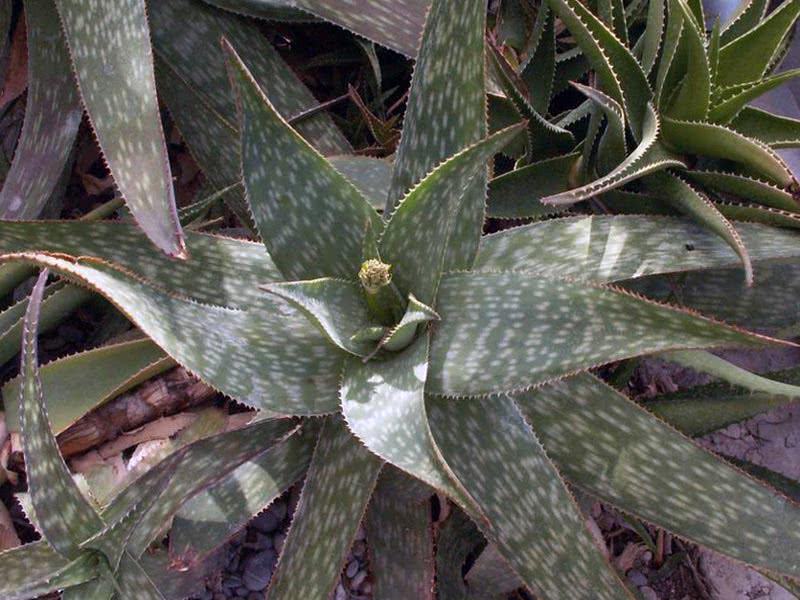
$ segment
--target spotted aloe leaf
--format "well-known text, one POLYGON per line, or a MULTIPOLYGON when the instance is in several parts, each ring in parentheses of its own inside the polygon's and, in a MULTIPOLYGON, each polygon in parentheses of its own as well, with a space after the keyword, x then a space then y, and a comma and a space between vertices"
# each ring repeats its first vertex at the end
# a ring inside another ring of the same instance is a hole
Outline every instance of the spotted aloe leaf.
POLYGON ((789 32, 800 14, 800 2, 796 0, 785 0, 781 5, 756 25, 721 47, 719 58, 718 84, 723 87, 760 79, 772 64, 781 46, 781 42, 789 32))
POLYGON ((568 481, 622 510, 727 556, 770 571, 796 578, 800 568, 794 559, 800 546, 800 535, 793 526, 800 512, 800 506, 759 483, 699 447, 591 375, 583 374, 523 395, 517 399, 524 413, 568 481), (671 491, 679 480, 681 492, 671 491))
POLYGON ((413 339, 420 326, 426 323, 439 320, 439 315, 428 306, 420 302, 412 295, 410 295, 408 301, 407 309, 400 321, 384 338, 380 340, 379 346, 393 352, 401 350, 408 346, 413 339))
POLYGON ((353 281, 327 278, 313 280, 271 284, 262 288, 269 293, 285 300, 298 309, 327 337, 330 342, 349 353, 363 357, 369 355, 374 348, 374 344, 356 339, 355 335, 371 323, 361 286, 353 281))
POLYGON ((170 555, 182 564, 192 564, 208 555, 220 546, 281 494, 304 475, 310 462, 318 431, 312 426, 304 429, 279 442, 260 455, 244 463, 205 490, 192 497, 175 516, 170 535, 170 555))
POLYGON ((80 543, 104 528, 104 524, 75 483, 59 451, 57 443, 49 422, 38 372, 37 339, 37 325, 42 296, 48 273, 46 268, 40 275, 34 288, 26 314, 26 324, 24 330, 19 401, 20 405, 20 420, 29 491, 32 503, 38 516, 38 524, 46 540, 65 558, 74 559, 78 556, 80 543))
POLYGON ((661 305, 611 289, 530 274, 508 273, 452 273, 443 278, 439 296, 440 321, 431 345, 427 392, 447 396, 477 396, 526 388, 594 366, 628 357, 660 351, 765 342, 769 339, 734 329, 667 305, 661 305))
POLYGON ((5 600, 23 600, 44 595, 53 590, 69 588, 80 585, 97 577, 99 573, 96 557, 83 554, 70 561, 58 554, 50 545, 43 541, 38 541, 0 553, 0 575, 0 593, 5 600))
POLYGON ((436 542, 436 558, 437 588, 440 600, 471 600, 477 597, 467 586, 464 580, 463 573, 468 557, 481 545, 483 538, 474 523, 460 510, 454 509, 445 521, 441 524, 436 542))
POLYGON ((778 115, 753 107, 747 106, 730 123, 731 128, 743 135, 756 139, 774 149, 781 148, 790 148, 800 146, 800 120, 778 115))
POLYGON ((329 156, 330 163, 352 183, 371 204, 377 210, 383 210, 391 181, 393 166, 391 162, 383 159, 354 155, 329 156))
POLYGON ((378 214, 352 184, 290 127, 271 104, 232 47, 226 43, 232 82, 239 100, 242 142, 242 168, 248 201, 258 228, 275 263, 286 277, 292 279, 311 279, 325 276, 352 278, 361 260, 363 239, 368 227, 380 232, 382 224, 378 214), (305 240, 302 252, 297 252, 296 239, 305 240), (271 165, 269 173, 265 168, 266 163, 271 165))
POLYGON ((207 383, 243 403, 287 414, 314 414, 334 410, 338 403, 335 392, 342 357, 305 318, 261 294, 260 306, 243 310, 202 304, 148 285, 125 271, 96 260, 69 260, 41 254, 24 254, 17 258, 52 267, 64 275, 77 279, 109 298, 135 323, 169 355, 207 383))
POLYGON ((270 600, 292 600, 296 598, 326 598, 333 590, 349 549, 365 511, 382 465, 381 461, 358 443, 338 417, 329 417, 322 430, 293 520, 266 596, 270 600))
MULTIPOLYGON (((48 363, 40 369, 40 380, 51 428, 55 434, 62 432, 81 417, 106 400, 175 365, 152 341, 146 339, 110 345, 76 354, 48 363)), ((10 431, 19 431, 18 406, 10 400, 17 397, 21 382, 20 378, 14 378, 2 386, 2 397, 9 400, 5 403, 6 423, 10 431)))
POLYGON ((464 256, 470 253, 474 243, 479 241, 480 230, 473 232, 475 240, 459 237, 456 225, 462 217, 463 206, 471 201, 471 187, 476 177, 482 179, 486 163, 521 131, 524 123, 500 131, 450 158, 438 167, 411 191, 393 213, 380 240, 380 250, 383 260, 394 267, 394 279, 403 294, 413 293, 422 303, 433 305, 441 273, 447 269, 446 255, 448 251, 464 256))
POLYGON ((522 581, 509 565, 495 545, 489 544, 477 558, 465 577, 467 583, 476 593, 483 594, 487 596, 504 594, 508 594, 523 586, 522 581))
MULTIPOLYGON (((715 234, 686 219, 674 217, 629 215, 625 216, 590 216, 570 217, 536 223, 483 237, 475 269, 488 271, 521 270, 552 277, 562 276, 590 282, 607 283, 666 273, 708 270, 734 266, 740 261, 728 244, 715 234)), ((770 260, 800 258, 799 235, 795 232, 749 223, 736 223, 744 245, 749 249, 751 260, 766 267, 770 260)), ((741 287, 739 279, 734 284, 741 287)))
POLYGON ((748 251, 735 227, 717 209, 711 201, 678 176, 665 172, 648 175, 644 180, 644 184, 650 189, 663 195, 664 199, 680 211, 690 216, 710 231, 718 235, 730 245, 741 259, 744 268, 746 285, 751 286, 753 282, 753 268, 748 251))
POLYGON ((367 512, 366 522, 369 544, 370 567, 375 579, 374 596, 389 600, 405 600, 411 598, 422 600, 434 600, 434 565, 433 528, 430 505, 426 497, 411 499, 402 494, 398 494, 398 490, 407 490, 414 487, 413 481, 397 471, 384 468, 367 512))
POLYGON ((170 170, 157 102, 149 29, 143 0, 114 0, 104 6, 104 20, 93 18, 94 4, 88 0, 57 0, 56 4, 59 10, 84 106, 88 113, 102 150, 120 191, 143 230, 158 247, 170 256, 184 257, 186 253, 177 214, 170 170))
POLYGON ((303 22, 316 20, 311 15, 292 6, 292 0, 203 0, 208 3, 219 8, 254 17, 274 21, 303 22))
POLYGON ((795 212, 800 211, 800 203, 791 193, 768 182, 736 173, 696 170, 687 170, 682 174, 686 179, 718 192, 737 195, 749 202, 757 202, 766 206, 781 210, 795 212))
POLYGON ((429 408, 432 432, 446 460, 486 515, 487 522, 479 525, 528 586, 544 597, 558 597, 566 585, 575 598, 628 598, 632 597, 607 563, 593 539, 569 490, 534 433, 526 423, 510 398, 503 397, 491 400, 491 409, 479 400, 463 402, 432 398, 429 408), (507 490, 516 490, 513 503, 506 495, 507 490), (477 444, 486 450, 479 453, 469 451, 477 444), (493 431, 498 435, 486 436, 486 431, 493 431))
POLYGON ((26 3, 26 21, 28 40, 28 89, 25 120, 12 165, 0 192, 0 216, 9 219, 36 218, 56 190, 62 172, 66 167, 81 119, 81 107, 71 74, 69 57, 55 6, 50 2, 30 2, 26 3))
POLYGON ((172 294, 190 298, 202 303, 241 308, 261 303, 264 296, 257 285, 281 280, 280 273, 266 253, 262 244, 199 233, 186 232, 186 243, 193 260, 175 261, 161 255, 146 244, 146 239, 137 228, 128 223, 107 221, 90 223, 76 221, 42 222, 14 222, 2 221, 0 225, 0 254, 36 250, 73 256, 92 257, 118 265, 137 277, 153 282, 172 294), (231 272, 230 264, 236 264, 236 274, 231 272), (112 238, 115 244, 107 243, 112 238))
POLYGON ((166 600, 164 596, 156 586, 154 582, 136 558, 126 551, 123 555, 119 570, 116 574, 117 584, 124 594, 143 600, 166 600))
POLYGON ((628 123, 636 139, 642 139, 648 104, 652 95, 646 76, 638 62, 625 45, 610 31, 606 25, 579 2, 575 0, 552 0, 551 7, 576 39, 581 49, 600 79, 600 89, 625 108, 628 123))
POLYGON ((791 185, 794 181, 792 174, 780 158, 771 150, 759 142, 741 135, 730 129, 709 123, 690 122, 663 118, 662 123, 663 137, 669 148, 681 153, 701 155, 732 161, 752 170, 768 180, 785 187, 791 185))
POLYGON ((428 365, 428 335, 421 336, 407 349, 390 360, 364 363, 352 358, 346 363, 341 388, 342 412, 350 430, 366 447, 389 463, 433 487, 444 492, 468 510, 472 510, 472 502, 459 483, 445 465, 432 438, 425 410, 424 392, 428 365))
MULTIPOLYGON (((444 161, 463 149, 486 137, 487 129, 485 84, 486 79, 484 49, 485 8, 480 1, 451 2, 444 0, 434 0, 429 11, 412 80, 385 213, 391 215, 408 191, 444 161)), ((472 179, 464 181, 463 200, 458 208, 451 236, 452 241, 445 253, 443 263, 445 269, 469 268, 473 260, 484 218, 487 174, 485 170, 472 179)), ((421 302, 430 303, 431 297, 416 293, 421 302)))
MULTIPOLYGON (((193 155, 215 188, 222 189, 241 180, 241 167, 237 151, 239 140, 236 105, 226 73, 224 54, 218 45, 223 36, 239 51, 254 77, 266 91, 271 102, 285 118, 291 119, 319 105, 311 93, 286 64, 261 33, 256 24, 232 14, 216 10, 196 0, 159 0, 148 4, 156 63, 156 75, 159 92, 169 109, 193 155)), ((350 152, 350 145, 326 113, 318 112, 295 124, 296 129, 323 154, 338 154, 350 152)), ((244 223, 252 223, 240 188, 226 195, 226 200, 244 223)))
MULTIPOLYGON (((752 391, 752 385, 745 387, 723 383, 712 383, 662 395, 644 403, 643 406, 687 435, 696 437, 722 428, 796 401, 796 397, 764 391, 752 391)), ((784 371, 769 373, 771 385, 776 383, 795 389, 800 383, 800 374, 796 368, 784 371)), ((752 374, 741 374, 749 379, 752 374)))
POLYGON ((573 153, 545 160, 510 171, 491 180, 489 184, 487 215, 494 218, 506 218, 510 219, 524 217, 543 216, 559 212, 559 208, 545 205, 540 201, 545 197, 564 192, 569 189, 573 172, 580 158, 580 153, 573 153))

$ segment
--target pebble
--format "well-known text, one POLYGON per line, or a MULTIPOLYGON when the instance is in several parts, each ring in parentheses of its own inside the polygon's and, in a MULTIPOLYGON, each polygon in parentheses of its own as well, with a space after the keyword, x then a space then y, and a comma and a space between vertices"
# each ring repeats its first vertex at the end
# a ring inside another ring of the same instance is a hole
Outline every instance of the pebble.
POLYGON ((351 584, 351 589, 357 590, 366 579, 368 575, 366 571, 363 570, 358 572, 358 574, 352 579, 351 584))
POLYGON ((251 591, 260 591, 266 588, 269 582, 274 565, 276 561, 276 552, 270 548, 250 555, 244 560, 243 569, 243 582, 247 589, 251 591))
POLYGON ((633 569, 628 572, 627 577, 630 582, 637 587, 645 586, 648 582, 648 581, 645 575, 641 572, 635 569, 633 569))
POLYGON ((348 564, 346 568, 346 576, 351 579, 355 577, 359 570, 359 562, 354 560, 348 564))
POLYGON ((279 521, 283 521, 286 517, 288 512, 288 507, 286 503, 278 499, 272 506, 271 511, 279 521))
POLYGON ((279 522, 275 514, 270 510, 269 509, 254 519, 251 526, 263 533, 271 533, 278 529, 279 522))
POLYGON ((345 589, 341 583, 339 583, 336 589, 335 598, 335 600, 346 600, 347 598, 347 593, 345 589))
POLYGON ((643 600, 659 600, 657 595, 654 589, 648 586, 643 587, 639 588, 643 600))
POLYGON ((353 546, 352 553, 355 557, 359 557, 360 558, 364 556, 366 552, 366 546, 365 541, 361 540, 355 542, 353 546))

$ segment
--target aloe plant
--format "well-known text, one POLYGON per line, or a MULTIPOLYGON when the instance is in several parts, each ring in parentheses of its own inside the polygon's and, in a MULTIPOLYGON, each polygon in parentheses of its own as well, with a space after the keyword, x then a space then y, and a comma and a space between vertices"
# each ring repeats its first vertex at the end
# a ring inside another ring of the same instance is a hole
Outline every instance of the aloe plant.
MULTIPOLYGON (((381 598, 433 598, 435 577, 440 598, 486 597, 486 587, 461 578, 466 552, 486 539, 491 555, 540 598, 633 598, 591 534, 573 492, 577 490, 778 578, 800 579, 799 505, 694 443, 661 417, 694 434, 726 424, 714 406, 692 420, 668 404, 647 411, 597 377, 595 367, 655 353, 772 397, 758 404, 762 411, 797 395, 797 386, 746 373, 702 349, 787 343, 640 294, 678 273, 710 285, 715 274, 743 293, 771 293, 782 286, 757 277, 800 257, 799 234, 774 223, 797 225, 792 213, 747 206, 729 216, 688 183, 757 201, 766 196, 794 201, 792 180, 764 137, 725 128, 743 116, 769 125, 774 117, 728 104, 739 77, 757 79, 772 67, 796 10, 793 0, 748 27, 715 28, 708 39, 695 5, 648 3, 644 34, 628 28, 621 3, 597 6, 600 18, 573 0, 555 0, 539 7, 528 63, 512 66, 508 51, 485 39, 486 15, 483 1, 433 0, 425 22, 399 144, 392 164, 332 158, 330 121, 288 123, 297 98, 270 50, 260 54, 244 43, 250 22, 189 0, 165 0, 150 5, 156 68, 167 103, 214 186, 244 202, 261 243, 186 230, 186 260, 166 257, 131 222, 0 222, 0 257, 44 269, 29 301, 0 314, 24 330, 20 378, 3 387, 6 406, 18 395, 17 427, 22 434, 29 482, 28 508, 44 540, 0 554, 0 594, 13 599, 58 589, 75 598, 182 597, 187 590, 158 590, 170 567, 194 568, 286 489, 304 478, 302 494, 267 594, 269 599, 328 598, 362 518, 367 522, 376 587, 381 598), (174 361, 237 402, 258 409, 250 426, 187 443, 99 507, 88 500, 63 463, 53 436, 92 407, 174 361), (148 339, 77 355, 43 366, 40 384, 35 336, 49 271, 106 296, 148 339), (593 75, 577 87, 589 100, 556 117, 559 60, 556 18, 578 45, 564 51, 593 75), (488 184, 488 216, 541 216, 552 203, 584 211, 483 235, 488 184), (520 121, 490 132, 486 89, 502 86, 520 121), (439 534, 436 560, 428 499, 435 492, 458 507, 439 534), (95 363, 103 374, 83 397, 54 383, 95 363), (591 214, 596 194, 610 209, 628 212, 635 199, 649 213, 677 208, 691 215, 591 214), (202 68, 226 63, 232 95, 219 95, 221 72, 203 73, 190 59, 209 56, 202 68), (516 168, 489 181, 489 164, 498 154, 519 155, 516 168), (732 68, 729 48, 747 47, 748 68, 732 68), (722 174, 695 169, 703 161, 738 164, 722 174), (552 89, 529 88, 533 73, 551 73, 552 89), (221 50, 196 34, 201 29, 225 35, 221 50), (221 153, 209 140, 209 131, 234 144, 221 153), (702 112, 693 93, 693 84, 708 90, 702 112), (159 544, 170 528, 168 560, 159 544), (175 23, 183 6, 194 18, 175 23), (148 547, 165 560, 148 563, 148 547), (365 171, 382 182, 365 186, 365 171), (745 261, 745 282, 733 269, 745 261)), ((775 325, 733 305, 731 321, 777 334, 775 325)), ((259 8, 305 8, 305 3, 213 2, 251 14, 259 8)), ((314 13, 329 19, 342 3, 325 1, 314 13)))

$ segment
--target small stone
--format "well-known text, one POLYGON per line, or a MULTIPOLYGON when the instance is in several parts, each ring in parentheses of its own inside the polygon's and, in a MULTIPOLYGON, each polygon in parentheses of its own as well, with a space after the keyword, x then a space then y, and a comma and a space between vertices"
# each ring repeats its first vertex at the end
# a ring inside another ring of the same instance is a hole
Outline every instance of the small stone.
POLYGON ((269 510, 256 517, 252 523, 252 527, 263 533, 271 533, 277 530, 279 523, 277 517, 269 510))
POLYGON ((346 600, 347 598, 347 593, 345 589, 341 583, 339 583, 336 589, 335 596, 335 600, 346 600))
POLYGON ((248 595, 247 600, 263 600, 264 597, 262 593, 256 592, 252 592, 248 595))
POLYGON ((641 555, 641 559, 644 564, 648 564, 652 561, 653 557, 653 556, 652 552, 648 550, 649 551, 646 551, 641 555))
POLYGON ((259 549, 269 549, 273 547, 273 540, 271 536, 258 532, 256 538, 254 545, 259 549))
POLYGON ((76 344, 83 342, 85 336, 82 330, 70 324, 63 324, 58 327, 58 335, 62 338, 71 343, 76 344))
POLYGON ((639 590, 643 600, 659 600, 657 595, 654 589, 648 586, 640 587, 639 590))
POLYGON ((359 527, 355 536, 355 541, 361 541, 366 539, 366 532, 363 526, 364 525, 360 526, 359 527))
POLYGON ((246 588, 251 591, 260 591, 266 588, 269 582, 276 559, 276 554, 274 550, 270 549, 252 554, 244 560, 243 569, 243 581, 246 588))
POLYGON ((347 565, 346 572, 346 576, 351 579, 355 577, 359 570, 359 562, 354 560, 347 565))
POLYGON ((352 551, 353 556, 360 558, 364 556, 366 552, 366 545, 364 541, 358 541, 354 543, 352 551))
POLYGON ((247 597, 250 593, 250 589, 249 591, 246 587, 240 587, 236 589, 236 596, 243 598, 247 597))
POLYGON ((234 573, 238 572, 240 563, 240 556, 237 552, 236 554, 232 554, 228 562, 227 569, 229 572, 234 573))
POLYGON ((280 523, 286 518, 288 512, 288 508, 285 502, 278 500, 272 505, 271 510, 280 523))
POLYGON ((357 590, 366 579, 368 575, 366 571, 367 570, 363 570, 358 572, 356 576, 352 579, 351 584, 351 589, 357 590))
POLYGON ((634 568, 628 572, 627 577, 631 584, 637 587, 640 587, 646 585, 648 581, 644 574, 634 568))

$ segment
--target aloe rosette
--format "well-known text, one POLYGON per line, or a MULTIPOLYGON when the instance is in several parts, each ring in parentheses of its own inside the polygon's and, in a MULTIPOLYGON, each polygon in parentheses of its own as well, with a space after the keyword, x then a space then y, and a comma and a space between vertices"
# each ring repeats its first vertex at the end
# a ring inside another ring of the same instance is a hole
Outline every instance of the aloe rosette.
MULTIPOLYGON (((735 77, 758 79, 773 64, 794 0, 745 30, 715 28, 707 41, 694 5, 649 3, 644 32, 632 46, 622 4, 600 7, 606 21, 570 0, 539 7, 529 62, 513 67, 486 36, 484 2, 432 1, 415 55, 417 60, 399 146, 381 186, 365 186, 357 161, 330 158, 338 139, 325 120, 291 124, 294 79, 269 88, 273 54, 256 54, 237 38, 253 23, 196 2, 170 0, 150 7, 157 73, 172 113, 213 183, 255 228, 262 243, 185 230, 186 260, 175 261, 154 248, 131 222, 0 221, 2 259, 43 267, 32 297, 0 313, 0 320, 24 331, 21 375, 3 391, 20 396, 15 427, 22 433, 29 483, 26 505, 44 540, 0 554, 0 595, 26 599, 55 589, 77 598, 184 597, 188 588, 160 584, 181 569, 201 567, 220 545, 288 488, 304 478, 303 490, 266 597, 280 599, 329 597, 362 518, 367 525, 376 594, 382 599, 487 597, 479 565, 496 564, 511 588, 524 586, 542 598, 633 598, 591 533, 575 493, 594 498, 778 578, 800 579, 800 505, 695 444, 690 437, 796 398, 796 385, 748 373, 704 350, 786 343, 690 310, 727 284, 751 294, 772 293, 800 255, 799 235, 770 221, 775 214, 794 224, 789 207, 741 206, 751 223, 704 195, 718 192, 792 200, 794 182, 764 139, 735 129, 738 118, 752 109, 733 110, 735 77), (60 456, 54 435, 100 402, 176 362, 227 396, 258 410, 249 426, 187 443, 99 507, 78 487, 60 456), (61 359, 38 369, 35 332, 53 297, 76 284, 104 295, 148 337, 61 359), (598 377, 595 367, 652 354, 693 366, 755 393, 722 401, 716 392, 656 403, 649 412, 598 377), (578 43, 568 50, 596 74, 599 86, 576 85, 587 100, 561 118, 550 115, 558 73, 556 18, 578 43), (648 214, 572 214, 481 235, 489 216, 538 216, 555 205, 585 208, 596 196, 613 206, 641 197, 648 214), (522 120, 490 132, 486 80, 499 86, 522 120), (660 285, 673 274, 699 278, 688 308, 660 301, 660 285), (226 64, 233 94, 210 100, 224 74, 200 75, 180 47, 226 64), (56 382, 99 361, 102 375, 83 398, 56 382), (222 50, 172 21, 179 7, 195 10, 192 22, 225 37, 222 50), (734 70, 726 48, 762 30, 748 55, 756 65, 734 70), (434 492, 457 507, 435 536, 428 501, 434 492), (202 119, 239 149, 237 165, 209 144, 202 119), (520 147, 516 168, 489 181, 492 158, 520 147), (705 70, 714 74, 706 99, 680 90, 705 70), (694 169, 700 158, 738 164, 747 173, 694 169), (527 89, 530 70, 553 73, 551 90, 527 89), (467 553, 485 546, 471 576, 461 577, 467 553), (169 555, 158 545, 169 528, 169 555), (63 280, 46 287, 48 269, 63 280), (587 119, 586 132, 566 125, 587 119), (755 48, 771 59, 759 64, 755 48), (735 268, 747 264, 744 282, 735 268)), ((212 2, 261 17, 302 18, 305 3, 212 2)), ((726 319, 774 334, 786 325, 730 304, 726 319)), ((330 1, 311 12, 335 20, 341 3, 330 1)), ((377 39, 388 27, 401 45, 390 20, 369 30, 377 39)), ((506 590, 493 578, 494 596, 506 590)))

